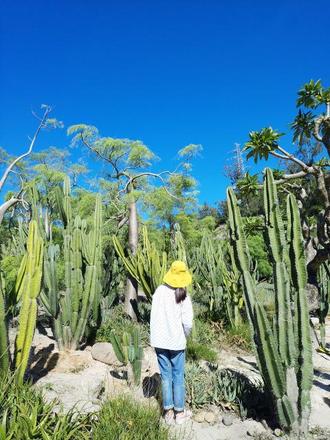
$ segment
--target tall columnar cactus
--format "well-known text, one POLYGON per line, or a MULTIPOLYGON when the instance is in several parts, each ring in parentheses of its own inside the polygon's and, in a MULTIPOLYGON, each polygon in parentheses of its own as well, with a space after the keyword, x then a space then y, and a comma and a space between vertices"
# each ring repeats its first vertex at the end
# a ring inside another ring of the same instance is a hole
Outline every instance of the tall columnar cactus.
POLYGON ((162 283, 167 267, 167 255, 164 251, 161 255, 154 244, 150 242, 148 235, 147 229, 145 226, 142 231, 143 235, 143 246, 138 249, 136 255, 130 255, 126 256, 123 247, 116 236, 113 237, 113 241, 116 252, 121 259, 126 269, 133 278, 136 279, 142 288, 148 300, 151 301, 152 296, 158 285, 162 283))
POLYGON ((10 357, 8 340, 7 325, 7 320, 5 304, 5 299, 3 293, 3 289, 0 283, 0 374, 6 374, 9 369, 10 363, 10 357))
POLYGON ((196 288, 201 290, 204 295, 208 295, 208 305, 209 313, 217 316, 221 315, 232 327, 238 326, 241 322, 241 311, 243 306, 242 293, 237 282, 238 278, 235 264, 231 263, 229 258, 227 263, 225 254, 223 248, 223 241, 215 240, 208 231, 204 233, 199 247, 195 248, 189 259, 189 265, 193 270, 196 288))
POLYGON ((36 220, 31 220, 29 228, 29 232, 27 242, 27 250, 20 267, 17 279, 16 288, 18 299, 22 300, 19 318, 19 327, 15 345, 15 366, 17 370, 17 378, 19 382, 23 381, 28 361, 31 346, 36 324, 37 312, 37 298, 40 294, 43 269, 43 241, 40 235, 36 220))
POLYGON ((327 261, 322 264, 319 269, 318 277, 319 287, 319 311, 320 333, 320 346, 319 350, 329 353, 326 347, 325 334, 325 321, 329 311, 330 291, 330 263, 327 261))
POLYGON ((129 333, 125 331, 120 339, 113 331, 111 334, 110 339, 116 355, 119 361, 120 362, 128 367, 128 381, 129 385, 133 385, 137 386, 140 385, 141 379, 141 374, 143 354, 143 349, 140 336, 139 330, 136 328, 129 333))
POLYGON ((64 180, 63 192, 59 187, 57 194, 57 201, 63 224, 63 245, 61 249, 51 243, 46 254, 44 265, 45 269, 44 286, 44 291, 41 298, 46 309, 53 319, 53 328, 60 350, 77 349, 84 338, 87 322, 94 326, 98 318, 100 302, 102 267, 102 206, 100 196, 96 197, 94 216, 90 228, 85 220, 77 216, 73 217, 72 213, 69 177, 64 180), (63 254, 65 275, 64 280, 65 287, 64 291, 59 291, 57 280, 57 255, 62 249, 63 254))
POLYGON ((297 203, 293 195, 289 195, 287 201, 287 233, 286 235, 277 196, 277 191, 271 170, 267 169, 264 184, 265 226, 273 268, 276 308, 272 324, 266 314, 263 305, 258 302, 256 284, 251 274, 249 252, 243 228, 242 220, 234 192, 230 187, 227 192, 228 198, 230 240, 237 266, 241 274, 241 281, 257 354, 258 363, 266 388, 273 398, 279 423, 283 428, 303 435, 307 433, 310 410, 310 394, 313 373, 312 360, 312 350, 306 294, 306 264, 304 254, 299 214, 297 203))

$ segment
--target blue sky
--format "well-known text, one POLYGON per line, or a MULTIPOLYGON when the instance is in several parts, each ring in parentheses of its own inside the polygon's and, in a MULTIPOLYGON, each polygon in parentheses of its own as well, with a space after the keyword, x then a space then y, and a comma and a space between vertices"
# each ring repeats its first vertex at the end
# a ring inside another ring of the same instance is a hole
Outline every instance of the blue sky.
MULTIPOLYGON (((30 109, 38 109, 43 102, 55 107, 54 116, 63 121, 66 127, 79 122, 96 125, 103 135, 141 139, 163 159, 157 168, 173 168, 176 151, 189 143, 203 144, 203 154, 195 164, 194 173, 200 183, 200 201, 212 202, 223 198, 228 182, 223 174, 223 166, 229 163, 234 143, 245 143, 249 131, 270 125, 285 132, 294 115, 296 90, 307 80, 321 78, 326 85, 330 86, 329 28, 330 2, 324 0, 278 1, 164 0, 116 1, 109 0, 31 1, 3 0, 1 8, 1 68, 0 145, 12 153, 22 152, 27 144, 27 136, 33 133, 35 123, 30 109)), ((51 145, 67 147, 68 139, 63 131, 42 133, 36 151, 51 145)))

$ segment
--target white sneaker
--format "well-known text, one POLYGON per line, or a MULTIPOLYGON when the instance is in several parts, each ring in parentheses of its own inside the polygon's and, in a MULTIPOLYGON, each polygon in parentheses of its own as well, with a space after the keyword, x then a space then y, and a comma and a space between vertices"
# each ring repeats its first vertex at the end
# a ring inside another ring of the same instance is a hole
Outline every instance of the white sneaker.
POLYGON ((192 415, 192 411, 189 410, 185 410, 176 414, 176 424, 180 425, 184 423, 190 419, 191 419, 192 415))
POLYGON ((164 420, 167 425, 174 425, 175 421, 174 416, 174 412, 173 410, 170 410, 166 411, 166 412, 164 416, 164 420))

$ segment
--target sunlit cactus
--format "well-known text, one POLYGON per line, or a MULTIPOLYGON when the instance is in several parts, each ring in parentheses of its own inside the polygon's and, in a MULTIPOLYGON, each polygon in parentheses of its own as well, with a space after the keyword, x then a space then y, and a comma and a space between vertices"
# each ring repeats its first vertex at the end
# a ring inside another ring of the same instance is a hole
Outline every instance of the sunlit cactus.
POLYGON ((310 410, 310 394, 313 373, 312 358, 312 350, 306 292, 306 263, 304 254, 299 212, 296 200, 291 193, 287 199, 287 229, 286 234, 280 210, 276 187, 271 170, 267 168, 264 185, 265 226, 273 268, 276 309, 273 323, 270 322, 262 304, 258 301, 255 281, 251 274, 249 252, 243 228, 242 220, 234 190, 229 188, 227 193, 228 201, 230 241, 237 266, 240 272, 245 301, 256 349, 259 367, 267 390, 272 396, 279 423, 283 428, 303 435, 307 433, 310 410))
POLYGON ((27 248, 26 253, 23 259, 18 273, 16 285, 17 296, 22 302, 19 317, 19 327, 15 345, 15 366, 17 370, 17 380, 22 383, 27 366, 31 346, 36 324, 37 312, 37 298, 40 294, 43 269, 43 241, 40 235, 38 226, 36 220, 31 220, 29 227, 29 232, 27 242, 27 248))
POLYGON ((102 251, 102 205, 100 197, 96 197, 94 216, 89 228, 85 219, 81 219, 79 216, 73 217, 70 192, 70 180, 66 176, 63 189, 57 188, 57 201, 63 224, 63 245, 62 249, 64 262, 64 280, 65 288, 64 292, 60 292, 57 282, 57 272, 56 265, 57 255, 61 250, 56 246, 50 244, 45 259, 44 291, 41 298, 47 311, 52 316, 53 329, 55 337, 61 350, 73 350, 78 348, 84 338, 87 323, 95 325, 99 311, 101 288, 102 262, 103 258, 102 251))

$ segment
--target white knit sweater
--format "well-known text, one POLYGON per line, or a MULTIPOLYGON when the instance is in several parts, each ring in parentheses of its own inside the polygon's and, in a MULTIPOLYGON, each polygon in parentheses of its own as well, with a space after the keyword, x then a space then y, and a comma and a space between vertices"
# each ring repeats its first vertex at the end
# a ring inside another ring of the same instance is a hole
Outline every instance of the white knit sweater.
POLYGON ((160 285, 156 290, 153 296, 150 323, 150 343, 152 347, 174 350, 184 350, 186 347, 186 338, 189 334, 192 328, 193 318, 193 311, 191 299, 187 294, 185 300, 178 304, 176 303, 174 290, 164 285, 160 285))

